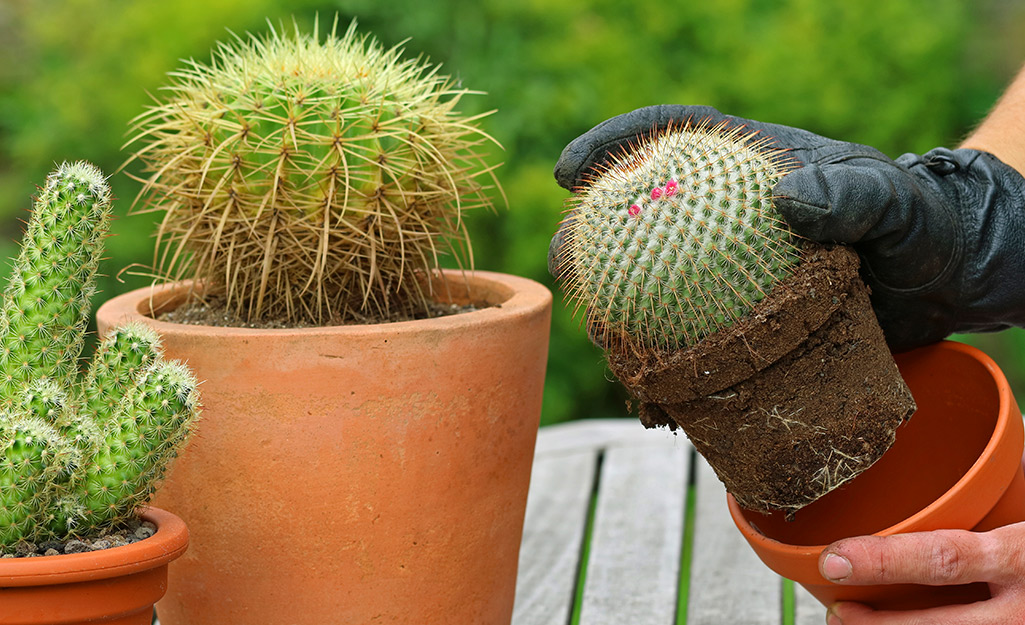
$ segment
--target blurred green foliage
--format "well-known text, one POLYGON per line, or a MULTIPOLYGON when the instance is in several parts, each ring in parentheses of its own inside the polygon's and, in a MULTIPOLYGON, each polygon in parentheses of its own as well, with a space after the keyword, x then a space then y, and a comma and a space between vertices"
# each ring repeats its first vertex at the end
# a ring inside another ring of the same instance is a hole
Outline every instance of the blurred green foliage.
MULTIPOLYGON (((832 137, 874 145, 891 156, 957 143, 995 100, 1024 55, 1025 12, 1001 0, 849 2, 742 0, 678 4, 649 0, 207 0, 5 0, 0 5, 0 254, 10 257, 31 195, 55 161, 86 158, 112 173, 125 161, 126 128, 183 58, 208 59, 213 43, 234 33, 264 31, 267 20, 311 26, 318 13, 323 26, 338 15, 343 26, 354 18, 386 45, 404 44, 409 56, 425 55, 481 95, 465 100, 466 113, 497 109, 484 126, 505 148, 494 156, 509 203, 495 213, 470 216, 477 268, 521 274, 551 285, 545 262, 549 237, 556 228, 567 193, 555 184, 550 173, 563 145, 601 120, 642 106, 660 103, 704 103, 736 115, 802 127, 832 137)), ((609 379, 602 360, 557 292, 543 421, 625 415, 625 394, 609 379)), ((118 199, 115 238, 108 243, 107 274, 151 261, 153 217, 126 215, 138 188, 124 173, 115 174, 111 182, 118 199)), ((1022 392, 1025 388, 1025 340, 1019 332, 980 338, 1022 392)), ((108 275, 99 298, 147 283, 146 277, 126 275, 124 283, 108 275)))

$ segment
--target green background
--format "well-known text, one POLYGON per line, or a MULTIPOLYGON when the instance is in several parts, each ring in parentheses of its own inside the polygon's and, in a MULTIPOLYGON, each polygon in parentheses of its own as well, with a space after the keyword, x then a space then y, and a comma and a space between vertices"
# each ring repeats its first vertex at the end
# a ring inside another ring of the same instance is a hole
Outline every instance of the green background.
MULTIPOLYGON (((236 33, 265 31, 268 19, 311 26, 316 16, 329 25, 337 13, 343 26, 353 19, 387 46, 403 44, 409 56, 425 55, 468 88, 486 92, 465 102, 466 113, 498 109, 483 125, 505 148, 493 154, 509 202, 469 216, 478 268, 524 275, 552 286, 545 264, 548 241, 559 220, 566 193, 555 184, 550 173, 563 145, 601 120, 642 106, 661 103, 707 104, 739 116, 803 127, 827 136, 874 145, 891 156, 957 144, 990 107, 1025 58, 1025 10, 1005 1, 900 0, 855 2, 732 0, 702 3, 639 0, 356 0, 275 2, 268 0, 0 0, 0 256, 11 257, 35 189, 56 162, 85 158, 114 173, 128 157, 122 148, 129 120, 140 113, 183 58, 208 59, 215 42, 236 33)), ((557 291, 543 419, 547 423, 587 417, 625 416, 625 397, 557 291)), ((99 299, 149 282, 127 268, 151 261, 154 215, 127 215, 139 187, 123 172, 112 175, 117 217, 99 299)), ((962 339, 982 346, 1007 372, 1020 397, 1025 397, 1025 332, 1014 331, 962 339)))

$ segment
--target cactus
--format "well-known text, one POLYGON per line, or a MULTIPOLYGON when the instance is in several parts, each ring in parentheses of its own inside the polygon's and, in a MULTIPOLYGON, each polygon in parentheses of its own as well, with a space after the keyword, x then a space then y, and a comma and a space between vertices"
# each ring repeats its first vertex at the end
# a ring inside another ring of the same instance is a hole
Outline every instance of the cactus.
POLYGON ((146 367, 160 359, 161 347, 159 336, 147 326, 135 322, 113 329, 98 347, 86 374, 84 385, 85 396, 84 411, 82 422, 95 424, 100 430, 105 430, 116 411, 120 399, 146 367))
POLYGON ((11 409, 31 379, 50 379, 62 386, 75 374, 78 359, 84 344, 84 330, 89 318, 89 305, 104 235, 108 226, 110 210, 110 190, 102 175, 86 163, 64 164, 49 177, 36 203, 37 210, 29 224, 4 295, 0 315, 0 394, 5 408, 11 409))
POLYGON ((266 37, 250 36, 219 45, 209 66, 193 60, 174 74, 166 97, 135 118, 129 145, 140 144, 129 162, 139 159, 149 176, 136 200, 145 211, 166 211, 158 235, 155 271, 171 281, 187 277, 202 280, 204 295, 224 297, 235 315, 250 322, 271 316, 295 323, 317 323, 378 315, 413 314, 426 310, 429 298, 424 279, 444 254, 454 254, 462 265, 469 248, 462 217, 467 209, 492 206, 482 177, 494 181, 479 146, 494 141, 476 126, 484 115, 464 116, 455 111, 466 91, 421 59, 403 60, 401 48, 386 49, 368 36, 358 34, 355 22, 339 37, 337 20, 326 38, 295 29, 291 37, 272 28, 266 37))
POLYGON ((772 206, 771 189, 788 168, 785 152, 773 150, 742 128, 686 123, 646 138, 607 163, 571 198, 559 265, 569 268, 562 278, 578 311, 584 309, 590 333, 607 346, 624 345, 667 351, 689 347, 743 318, 782 279, 791 274, 801 256, 801 244, 772 206))
POLYGON ((9 551, 22 542, 99 534, 131 518, 153 491, 166 466, 182 447, 199 412, 195 381, 184 365, 163 360, 157 335, 147 325, 131 324, 117 329, 103 340, 84 376, 78 369, 94 283, 110 213, 110 190, 102 173, 91 165, 81 162, 61 165, 50 175, 37 200, 0 308, 0 336, 3 410, 0 414, 0 552, 9 551))

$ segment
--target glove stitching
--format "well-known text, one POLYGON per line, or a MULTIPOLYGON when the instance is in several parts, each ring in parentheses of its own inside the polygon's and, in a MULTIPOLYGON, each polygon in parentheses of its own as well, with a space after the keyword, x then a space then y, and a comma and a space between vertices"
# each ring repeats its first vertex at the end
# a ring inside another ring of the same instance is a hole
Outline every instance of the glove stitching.
POLYGON ((814 162, 819 165, 829 165, 842 163, 853 160, 868 159, 892 165, 893 161, 884 155, 869 152, 859 153, 853 153, 847 152, 845 153, 836 153, 820 159, 816 159, 814 162))
MULTIPOLYGON (((959 320, 965 307, 965 271, 957 272, 953 269, 959 266, 963 266, 966 245, 965 238, 965 231, 977 231, 977 225, 974 221, 975 214, 971 211, 958 211, 963 219, 957 219, 955 210, 944 201, 945 197, 941 195, 941 201, 946 213, 953 221, 955 240, 955 244, 948 267, 953 275, 949 278, 957 283, 954 292, 959 294, 950 309, 950 314, 946 316, 946 328, 944 328, 944 336, 953 333, 959 324, 959 320), (974 222, 969 224, 965 221, 974 222)), ((957 201, 954 206, 962 206, 963 188, 957 184, 952 184, 957 201)), ((975 177, 970 168, 961 169, 970 177, 975 177)), ((947 267, 942 273, 947 273, 947 267)), ((957 171, 949 175, 956 175, 957 171)))

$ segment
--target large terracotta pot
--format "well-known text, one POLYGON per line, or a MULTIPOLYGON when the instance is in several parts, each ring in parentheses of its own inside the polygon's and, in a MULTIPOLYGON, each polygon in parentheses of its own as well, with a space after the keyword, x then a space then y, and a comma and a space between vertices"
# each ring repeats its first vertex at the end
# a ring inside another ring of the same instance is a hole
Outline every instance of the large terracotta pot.
POLYGON ((967 602, 989 598, 986 584, 936 587, 913 585, 843 586, 828 582, 818 571, 818 558, 827 544, 845 537, 874 534, 882 536, 939 529, 966 529, 982 531, 1025 520, 1025 477, 1022 472, 1023 418, 1003 374, 991 359, 974 347, 952 342, 945 342, 895 356, 897 364, 917 403, 918 411, 897 432, 896 442, 873 467, 844 486, 798 512, 792 522, 779 515, 766 515, 741 509, 733 498, 728 499, 732 518, 759 557, 776 572, 801 584, 825 605, 841 600, 859 601, 880 609, 899 610, 967 602))
POLYGON ((540 411, 550 323, 551 293, 537 282, 511 276, 477 271, 467 277, 455 273, 435 290, 456 302, 484 302, 492 307, 442 318, 377 325, 271 330, 186 326, 151 320, 149 313, 180 305, 187 293, 183 285, 136 290, 105 303, 97 313, 100 332, 126 320, 145 320, 162 334, 169 357, 186 360, 199 379, 204 413, 192 442, 175 464, 159 495, 159 504, 180 514, 192 531, 192 549, 171 571, 168 595, 157 607, 162 625, 287 625, 336 623, 499 624, 510 622, 526 498, 540 411))
POLYGON ((189 533, 184 522, 174 514, 155 508, 147 508, 141 516, 157 525, 158 530, 153 536, 134 544, 93 552, 31 558, 0 559, 0 625, 150 625, 153 614, 153 605, 166 591, 168 563, 184 553, 189 545, 189 533))

